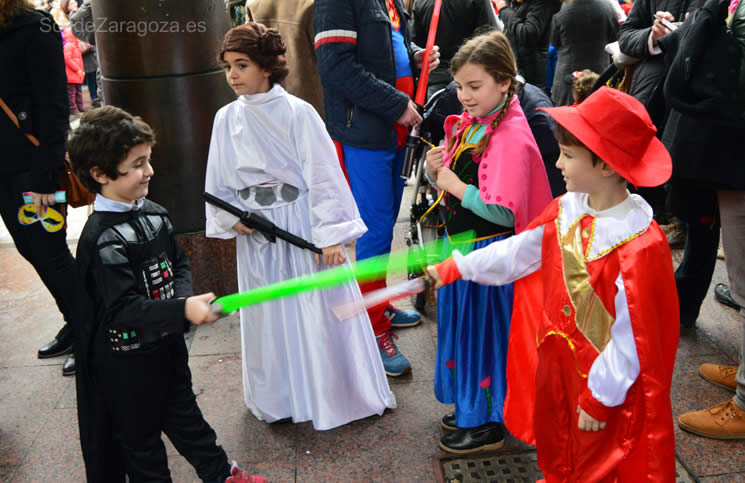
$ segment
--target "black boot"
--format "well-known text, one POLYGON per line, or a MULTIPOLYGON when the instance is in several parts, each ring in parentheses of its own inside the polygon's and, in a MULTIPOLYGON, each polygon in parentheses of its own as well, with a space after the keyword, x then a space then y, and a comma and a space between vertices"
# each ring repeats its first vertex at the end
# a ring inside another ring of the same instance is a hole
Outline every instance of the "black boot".
POLYGON ((60 330, 53 340, 41 347, 38 351, 38 358, 50 358, 69 353, 72 349, 72 344, 73 340, 72 329, 69 324, 65 324, 60 330))
POLYGON ((740 310, 740 307, 731 296, 730 288, 726 284, 718 283, 715 287, 714 291, 716 300, 722 304, 726 306, 730 307, 736 310, 740 310))
POLYGON ((504 434, 501 423, 488 423, 481 426, 470 428, 459 428, 454 432, 447 434, 441 438, 440 443, 441 449, 450 453, 463 454, 481 451, 498 449, 504 446, 504 434))
POLYGON ((74 353, 70 353, 70 354, 63 365, 62 371, 64 376, 70 376, 74 375, 76 371, 75 364, 75 360, 74 353))
POLYGON ((443 429, 450 431, 454 431, 458 430, 456 423, 456 417, 454 412, 444 415, 441 420, 441 425, 443 429))

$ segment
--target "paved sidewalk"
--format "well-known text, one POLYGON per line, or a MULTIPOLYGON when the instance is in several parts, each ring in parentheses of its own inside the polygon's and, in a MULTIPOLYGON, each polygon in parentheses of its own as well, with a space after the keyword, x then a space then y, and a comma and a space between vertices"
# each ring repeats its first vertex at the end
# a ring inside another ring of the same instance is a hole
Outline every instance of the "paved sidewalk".
MULTIPOLYGON (((195 331, 190 348, 190 364, 199 404, 231 458, 273 481, 436 481, 440 476, 439 459, 447 456, 438 450, 439 418, 452 409, 437 402, 432 392, 436 339, 436 320, 429 312, 420 326, 399 331, 398 347, 412 362, 413 374, 389 379, 398 401, 397 409, 329 431, 314 431, 310 423, 269 425, 256 420, 243 404, 238 317, 234 316, 195 331)), ((12 247, 0 248, 0 435, 0 482, 84 482, 76 419, 74 379, 61 376, 63 358, 37 360, 35 351, 55 334, 63 321, 51 298, 32 269, 12 247)), ((713 300, 714 283, 727 281, 723 263, 718 260, 711 292, 705 302, 697 328, 681 336, 672 394, 674 416, 689 410, 700 409, 731 397, 731 393, 706 383, 695 372, 702 362, 732 363, 736 358, 742 328, 736 313, 713 300)), ((702 482, 745 481, 745 442, 707 440, 676 430, 677 451, 682 459, 702 482)), ((174 482, 198 481, 196 474, 170 443, 166 441, 174 482)), ((402 249, 407 223, 409 203, 405 200, 396 231, 395 248, 402 249)), ((511 438, 505 452, 526 447, 511 438)), ((682 253, 674 253, 678 262, 682 253)))

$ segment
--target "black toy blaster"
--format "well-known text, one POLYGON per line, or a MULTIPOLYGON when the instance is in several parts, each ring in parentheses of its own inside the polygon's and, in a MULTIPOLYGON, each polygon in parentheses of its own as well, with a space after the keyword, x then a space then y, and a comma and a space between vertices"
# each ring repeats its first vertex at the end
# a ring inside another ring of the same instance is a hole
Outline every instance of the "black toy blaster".
POLYGON ((251 213, 242 210, 209 193, 205 192, 202 196, 206 202, 215 206, 239 218, 244 225, 259 231, 272 243, 276 242, 276 237, 300 248, 307 249, 317 254, 322 254, 322 250, 317 247, 313 244, 278 227, 273 223, 257 213, 251 213))

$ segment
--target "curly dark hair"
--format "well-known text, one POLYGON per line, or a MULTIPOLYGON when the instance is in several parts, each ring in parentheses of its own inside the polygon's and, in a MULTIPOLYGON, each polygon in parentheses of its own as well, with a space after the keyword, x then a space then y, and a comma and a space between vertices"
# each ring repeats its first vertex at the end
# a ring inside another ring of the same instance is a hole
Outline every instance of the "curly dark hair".
POLYGON ((269 80, 271 85, 282 83, 287 76, 289 71, 285 57, 286 47, 285 43, 278 31, 259 23, 251 22, 234 28, 227 32, 224 38, 218 54, 219 63, 224 63, 224 53, 229 52, 239 52, 246 55, 261 68, 270 73, 269 80))
POLYGON ((150 126, 140 118, 132 115, 122 109, 112 106, 105 106, 88 112, 81 117, 79 127, 72 132, 67 142, 67 149, 72 169, 83 185, 91 192, 100 193, 102 187, 92 176, 90 172, 93 167, 98 167, 112 180, 123 174, 119 172, 118 165, 125 159, 132 148, 140 144, 146 143, 151 145, 155 145, 155 136, 150 126))

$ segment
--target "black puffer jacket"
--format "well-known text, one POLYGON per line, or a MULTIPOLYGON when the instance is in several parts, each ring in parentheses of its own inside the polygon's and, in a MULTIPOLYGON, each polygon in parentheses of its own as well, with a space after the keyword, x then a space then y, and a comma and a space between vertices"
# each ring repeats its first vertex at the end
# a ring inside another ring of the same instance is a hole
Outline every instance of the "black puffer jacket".
MULTIPOLYGON (((666 71, 665 62, 662 55, 652 55, 649 50, 648 40, 654 20, 654 16, 657 11, 666 11, 671 13, 676 21, 682 21, 686 13, 694 11, 703 4, 703 0, 636 0, 626 22, 621 26, 618 37, 620 49, 623 53, 640 60, 634 72, 629 93, 652 111, 659 108, 652 106, 655 99, 655 92, 662 87, 666 71)), ((655 122, 660 113, 654 112, 649 112, 655 122)), ((661 90, 658 94, 661 100, 661 90)))
POLYGON ((559 10, 561 3, 557 0, 511 0, 508 5, 500 10, 499 15, 504 23, 505 33, 509 39, 515 55, 519 74, 523 76, 527 82, 541 88, 546 85, 546 69, 551 21, 554 14, 559 10))
POLYGON ((0 96, 16 115, 21 125, 20 131, 9 119, 4 112, 0 112, 0 150, 2 157, 0 163, 0 177, 32 171, 32 181, 27 190, 42 193, 50 193, 58 189, 59 177, 65 154, 64 144, 69 126, 69 109, 67 95, 67 84, 61 36, 51 15, 34 9, 17 16, 0 30, 0 96), (34 147, 25 136, 23 132, 33 134, 41 143, 40 147, 34 147))

